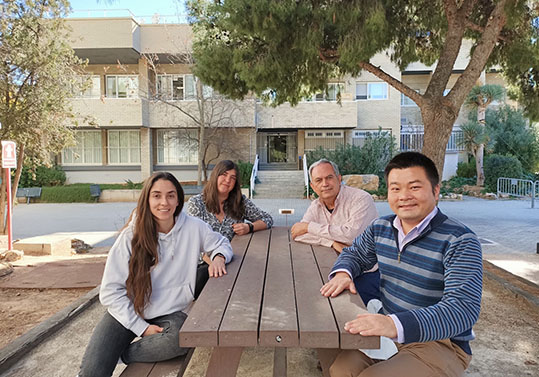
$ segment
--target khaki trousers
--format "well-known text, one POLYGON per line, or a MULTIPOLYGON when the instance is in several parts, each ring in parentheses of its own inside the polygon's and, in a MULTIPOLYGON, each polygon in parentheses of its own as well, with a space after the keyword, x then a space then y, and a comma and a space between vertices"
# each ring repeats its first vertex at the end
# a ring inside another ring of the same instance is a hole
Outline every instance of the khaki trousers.
MULTIPOLYGON (((371 359, 359 350, 342 350, 338 353, 329 370, 329 376, 334 377, 417 377, 438 377, 442 376, 453 377, 461 377, 471 361, 471 356, 467 354, 458 346, 452 343, 448 338, 444 340, 422 343, 400 344, 396 343, 399 352, 389 359, 384 361, 371 359)), ((323 354, 330 354, 332 350, 319 350, 323 354)))

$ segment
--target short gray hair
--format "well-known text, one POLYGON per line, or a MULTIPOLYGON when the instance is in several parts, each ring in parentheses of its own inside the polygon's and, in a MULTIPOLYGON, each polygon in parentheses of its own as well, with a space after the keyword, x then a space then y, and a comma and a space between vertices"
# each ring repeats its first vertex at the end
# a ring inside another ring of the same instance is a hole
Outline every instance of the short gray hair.
POLYGON ((331 165, 337 177, 340 175, 338 166, 333 162, 327 159, 323 158, 313 163, 310 167, 308 172, 309 174, 309 178, 312 182, 312 170, 319 165, 322 164, 326 163, 331 165))

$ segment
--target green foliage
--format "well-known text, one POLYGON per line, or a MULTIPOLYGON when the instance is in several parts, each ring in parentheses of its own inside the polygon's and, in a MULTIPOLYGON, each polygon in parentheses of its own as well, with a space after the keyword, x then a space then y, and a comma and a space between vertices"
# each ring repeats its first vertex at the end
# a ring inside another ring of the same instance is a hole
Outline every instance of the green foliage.
POLYGON ((474 86, 468 95, 465 101, 465 105, 473 109, 484 108, 494 101, 498 101, 503 99, 505 92, 504 88, 502 86, 493 84, 489 84, 481 86, 474 86))
POLYGON ((539 172, 539 139, 538 130, 528 125, 528 123, 522 111, 506 105, 496 110, 487 110, 486 117, 486 124, 488 132, 493 143, 492 151, 494 154, 515 156, 521 163, 524 170, 532 173, 539 172))
POLYGON ((141 189, 143 184, 142 182, 137 183, 133 182, 129 179, 125 180, 125 188, 128 189, 141 189))
MULTIPOLYGON (((499 11, 496 7, 497 0, 452 2, 452 7, 440 0, 386 0, 310 1, 230 0, 224 1, 202 0, 188 0, 191 21, 195 27, 194 56, 197 63, 195 70, 197 76, 220 92, 232 98, 242 98, 251 91, 261 98, 271 98, 273 105, 289 102, 294 104, 310 94, 324 90, 329 79, 346 75, 357 76, 361 68, 359 63, 368 62, 375 54, 385 52, 402 71, 410 63, 417 61, 430 65, 442 56, 456 58, 443 48, 452 48, 463 40, 446 43, 447 34, 458 35, 465 26, 464 19, 477 27, 465 30, 461 38, 470 40, 475 48, 484 35, 480 30, 493 33, 503 19, 508 21, 500 27, 505 43, 497 43, 492 54, 487 50, 490 65, 500 64, 504 69, 507 79, 518 89, 518 93, 527 93, 526 104, 528 109, 539 102, 539 90, 535 82, 539 76, 538 29, 532 22, 538 15, 539 10, 527 0, 517 0, 499 11)), ((472 58, 479 61, 488 59, 476 49, 472 58)), ((438 64, 439 70, 453 66, 454 60, 438 64)), ((442 98, 444 86, 432 92, 434 96, 442 98)))
POLYGON ((457 172, 456 170, 457 177, 464 178, 474 178, 476 175, 476 164, 475 159, 471 158, 470 162, 459 162, 457 166, 457 172))
POLYGON ((89 184, 76 184, 72 185, 49 187, 43 187, 41 197, 38 202, 55 203, 64 203, 87 202, 95 202, 95 199, 91 197, 90 193, 89 184))
MULTIPOLYGON (((456 176, 447 181, 443 181, 440 188, 440 192, 443 196, 451 193, 462 194, 466 195, 469 193, 464 186, 471 186, 476 184, 475 178, 462 177, 456 176)), ((475 165, 474 167, 474 175, 475 173, 475 165)))
POLYGON ((250 186, 250 181, 251 173, 253 168, 253 164, 249 162, 245 162, 241 160, 240 159, 237 163, 239 170, 241 187, 244 188, 249 188, 250 186))
POLYGON ((485 188, 489 191, 496 192, 497 188, 497 179, 500 177, 521 179, 523 175, 522 165, 516 157, 510 156, 505 156, 493 154, 487 157, 484 164, 485 176, 485 188))
POLYGON ((63 185, 66 180, 66 175, 60 166, 56 165, 49 167, 42 165, 33 167, 23 166, 19 183, 19 187, 33 187, 54 186, 63 185))
POLYGON ((487 144, 489 140, 489 137, 485 127, 481 125, 475 120, 470 120, 463 125, 461 125, 461 129, 463 133, 463 137, 459 144, 464 147, 467 151, 475 156, 480 145, 481 144, 487 144))
POLYGON ((307 162, 311 164, 322 158, 330 160, 337 164, 342 175, 353 174, 375 174, 382 176, 385 167, 396 151, 396 145, 395 138, 386 132, 380 132, 374 135, 369 134, 365 140, 363 147, 356 146, 348 144, 338 144, 335 150, 326 150, 320 147, 312 151, 307 152, 307 162))

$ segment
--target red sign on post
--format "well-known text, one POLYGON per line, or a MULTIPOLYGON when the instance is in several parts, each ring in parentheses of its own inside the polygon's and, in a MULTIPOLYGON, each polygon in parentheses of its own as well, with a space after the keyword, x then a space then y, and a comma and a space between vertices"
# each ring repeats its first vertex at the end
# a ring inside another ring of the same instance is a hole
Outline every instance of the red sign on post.
POLYGON ((2 168, 15 168, 17 167, 16 156, 16 143, 12 141, 1 141, 2 147, 2 168))

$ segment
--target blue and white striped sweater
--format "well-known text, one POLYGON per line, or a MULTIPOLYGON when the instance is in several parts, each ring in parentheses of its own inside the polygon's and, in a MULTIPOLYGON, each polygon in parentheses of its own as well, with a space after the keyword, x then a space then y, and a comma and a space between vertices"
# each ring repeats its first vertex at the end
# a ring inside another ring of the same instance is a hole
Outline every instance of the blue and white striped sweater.
POLYGON ((468 228, 438 211, 425 230, 416 239, 403 246, 399 259, 397 230, 392 225, 395 215, 383 217, 376 220, 356 239, 351 247, 347 248, 341 253, 332 270, 347 269, 355 277, 374 266, 378 262, 381 275, 381 298, 384 314, 395 314, 403 324, 405 343, 430 341, 450 338, 467 352, 471 353, 468 341, 474 339, 472 327, 479 317, 482 287, 482 256, 480 244, 475 234, 468 228))

